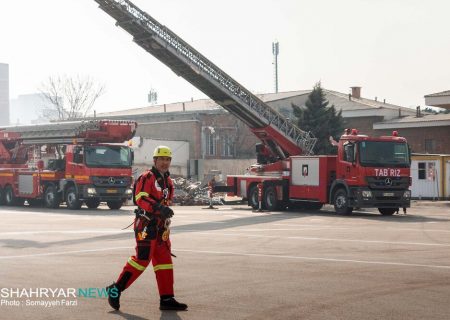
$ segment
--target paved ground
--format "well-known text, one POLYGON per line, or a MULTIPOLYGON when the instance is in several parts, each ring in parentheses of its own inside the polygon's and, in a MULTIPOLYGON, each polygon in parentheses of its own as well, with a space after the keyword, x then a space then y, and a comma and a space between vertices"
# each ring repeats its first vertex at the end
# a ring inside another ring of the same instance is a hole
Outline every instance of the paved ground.
POLYGON ((446 203, 420 202, 404 216, 382 217, 374 211, 359 212, 351 216, 336 216, 328 206, 320 212, 299 213, 293 212, 254 213, 245 206, 222 207, 218 210, 205 210, 200 207, 176 207, 172 233, 173 251, 179 257, 174 259, 177 299, 190 305, 187 312, 162 312, 158 310, 158 300, 153 271, 149 269, 136 283, 123 294, 121 312, 111 311, 105 298, 70 297, 66 298, 4 298, 10 291, 25 288, 78 289, 101 288, 115 280, 127 258, 133 251, 132 232, 119 230, 131 222, 131 208, 113 211, 107 209, 72 211, 64 209, 54 210, 0 207, 0 319, 191 319, 448 319, 450 311, 450 206, 446 203), (48 307, 26 305, 30 303, 47 303, 66 300, 77 305, 48 307))

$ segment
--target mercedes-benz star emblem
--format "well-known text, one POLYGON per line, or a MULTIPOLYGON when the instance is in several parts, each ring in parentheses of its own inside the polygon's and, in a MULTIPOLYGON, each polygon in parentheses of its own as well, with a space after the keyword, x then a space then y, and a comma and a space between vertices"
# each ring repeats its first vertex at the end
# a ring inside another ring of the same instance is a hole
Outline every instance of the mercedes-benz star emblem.
POLYGON ((386 178, 385 181, 385 185, 387 186, 391 186, 392 184, 392 180, 390 178, 386 178))
POLYGON ((113 177, 109 177, 108 182, 110 184, 114 184, 115 183, 115 179, 113 177))

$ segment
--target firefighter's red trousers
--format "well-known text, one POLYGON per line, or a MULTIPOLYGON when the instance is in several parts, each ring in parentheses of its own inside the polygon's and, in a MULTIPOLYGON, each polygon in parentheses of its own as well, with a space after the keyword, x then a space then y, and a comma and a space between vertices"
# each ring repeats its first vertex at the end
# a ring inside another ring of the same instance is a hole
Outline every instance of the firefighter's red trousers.
POLYGON ((172 257, 170 251, 170 238, 166 241, 162 241, 160 232, 157 231, 157 227, 149 228, 147 237, 143 240, 140 239, 143 228, 147 222, 143 218, 139 218, 135 223, 136 255, 130 257, 124 267, 122 272, 116 282, 120 290, 124 290, 130 286, 143 272, 147 267, 151 261, 153 265, 153 269, 155 273, 160 296, 174 296, 173 283, 174 283, 172 257))

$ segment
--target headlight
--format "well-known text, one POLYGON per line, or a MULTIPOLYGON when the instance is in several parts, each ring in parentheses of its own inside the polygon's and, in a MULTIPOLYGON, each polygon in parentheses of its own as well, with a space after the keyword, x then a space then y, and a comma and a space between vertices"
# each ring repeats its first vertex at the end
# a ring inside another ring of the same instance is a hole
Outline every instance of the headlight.
POLYGON ((411 196, 411 191, 410 190, 406 190, 403 195, 403 198, 409 199, 411 196))
POLYGON ((131 195, 132 194, 132 190, 131 189, 127 189, 125 193, 128 195, 131 195))
POLYGON ((370 190, 363 190, 362 193, 362 197, 365 198, 371 198, 372 196, 372 194, 370 190))
POLYGON ((90 194, 96 194, 96 189, 94 188, 87 188, 87 193, 90 194))

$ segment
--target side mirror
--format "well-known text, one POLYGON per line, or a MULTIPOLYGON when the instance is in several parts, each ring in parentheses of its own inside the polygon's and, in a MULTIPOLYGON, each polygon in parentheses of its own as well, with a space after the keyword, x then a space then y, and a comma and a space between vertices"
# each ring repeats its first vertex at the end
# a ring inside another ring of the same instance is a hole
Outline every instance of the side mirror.
POLYGON ((407 143, 408 149, 408 154, 409 164, 411 165, 412 160, 411 159, 411 151, 412 153, 411 146, 408 144, 407 143))
POLYGON ((131 164, 135 163, 134 162, 134 150, 132 149, 130 149, 131 155, 131 164))

